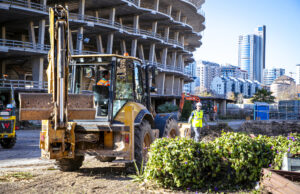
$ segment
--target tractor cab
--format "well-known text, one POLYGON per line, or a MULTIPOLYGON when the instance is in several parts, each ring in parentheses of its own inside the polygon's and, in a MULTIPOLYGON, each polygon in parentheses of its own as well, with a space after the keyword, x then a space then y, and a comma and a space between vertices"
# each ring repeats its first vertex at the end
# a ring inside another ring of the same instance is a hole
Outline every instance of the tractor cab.
POLYGON ((136 58, 117 55, 80 55, 72 57, 70 72, 70 84, 71 93, 81 94, 88 93, 93 93, 96 110, 96 120, 108 121, 112 121, 121 108, 128 102, 135 102, 145 104, 144 89, 142 75, 142 68, 141 61, 136 58))

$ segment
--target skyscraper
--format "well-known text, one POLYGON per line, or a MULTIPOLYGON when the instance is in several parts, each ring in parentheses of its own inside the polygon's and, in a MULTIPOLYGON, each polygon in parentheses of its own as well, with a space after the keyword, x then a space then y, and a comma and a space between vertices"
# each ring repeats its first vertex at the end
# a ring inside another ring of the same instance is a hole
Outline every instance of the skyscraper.
POLYGON ((300 64, 297 64, 296 67, 297 68, 296 73, 296 77, 297 75, 296 80, 297 84, 300 84, 300 64))
POLYGON ((281 76, 285 74, 285 69, 279 68, 272 68, 270 69, 265 69, 264 72, 264 84, 267 85, 271 85, 274 80, 281 76))
POLYGON ((238 64, 241 69, 247 71, 250 80, 256 80, 260 82, 264 81, 263 80, 263 70, 265 67, 265 48, 266 32, 266 28, 263 24, 263 26, 256 27, 255 34, 241 35, 239 36, 238 47, 238 64))
POLYGON ((211 84, 212 81, 214 77, 219 76, 220 76, 220 64, 212 62, 206 61, 198 61, 197 66, 196 72, 196 76, 200 78, 200 92, 204 92, 205 91, 210 92, 211 84))

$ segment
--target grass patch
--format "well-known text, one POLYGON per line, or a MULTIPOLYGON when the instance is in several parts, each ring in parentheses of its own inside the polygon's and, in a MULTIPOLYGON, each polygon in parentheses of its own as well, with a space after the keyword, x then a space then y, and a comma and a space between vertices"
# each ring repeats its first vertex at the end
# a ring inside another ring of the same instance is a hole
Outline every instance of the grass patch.
POLYGON ((13 172, 15 173, 11 173, 0 176, 0 182, 12 182, 16 181, 27 180, 31 179, 36 176, 28 172, 13 172))

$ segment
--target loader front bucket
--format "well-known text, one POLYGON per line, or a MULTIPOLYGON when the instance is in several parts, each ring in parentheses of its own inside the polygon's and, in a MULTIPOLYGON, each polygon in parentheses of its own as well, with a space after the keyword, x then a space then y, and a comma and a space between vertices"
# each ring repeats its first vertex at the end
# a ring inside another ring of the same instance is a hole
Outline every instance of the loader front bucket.
MULTIPOLYGON (((54 106, 52 98, 52 94, 44 93, 19 93, 20 109, 20 120, 50 120, 53 116, 54 110, 54 106)), ((73 120, 80 119, 84 120, 86 119, 90 120, 91 119, 95 119, 95 113, 96 111, 94 107, 94 98, 92 94, 69 94, 68 97, 67 111, 68 113, 68 120, 73 120)))

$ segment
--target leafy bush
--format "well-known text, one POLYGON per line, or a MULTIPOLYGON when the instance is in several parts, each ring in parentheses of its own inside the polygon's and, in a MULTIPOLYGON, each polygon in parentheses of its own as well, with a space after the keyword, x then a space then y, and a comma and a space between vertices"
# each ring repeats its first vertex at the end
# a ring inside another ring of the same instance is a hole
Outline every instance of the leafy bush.
POLYGON ((229 132, 227 133, 223 133, 221 137, 216 139, 212 143, 214 146, 219 157, 223 157, 227 159, 230 165, 231 169, 231 175, 227 177, 228 181, 231 180, 238 184, 253 182, 259 180, 260 173, 262 168, 270 167, 269 166, 274 156, 273 156, 270 144, 266 144, 265 139, 260 139, 252 138, 245 134, 239 133, 229 132))
POLYGON ((158 109, 158 113, 167 113, 171 112, 178 111, 178 106, 168 102, 167 103, 160 105, 159 104, 157 111, 158 109))
POLYGON ((159 184, 165 187, 169 187, 173 188, 177 187, 187 188, 192 187, 190 188, 196 189, 205 186, 205 180, 211 178, 211 173, 215 167, 221 163, 215 155, 208 156, 207 153, 213 153, 214 151, 211 144, 198 143, 192 140, 187 139, 183 138, 181 139, 163 138, 161 139, 157 139, 151 146, 149 155, 149 159, 145 171, 145 176, 147 179, 154 180, 159 184), (201 167, 201 166, 208 167, 206 168, 201 167))
POLYGON ((193 108, 192 101, 185 101, 184 104, 182 111, 181 120, 186 121, 187 121, 190 115, 193 110, 193 108))
POLYGON ((217 187, 223 189, 236 189, 240 187, 247 187, 259 180, 261 168, 271 167, 277 169, 281 168, 282 158, 285 152, 296 153, 300 152, 300 134, 292 134, 288 137, 279 136, 275 137, 260 136, 252 138, 246 134, 230 132, 223 132, 221 137, 217 138, 212 142, 205 143, 203 142, 198 143, 184 138, 180 139, 172 139, 166 138, 158 139, 151 145, 148 162, 144 174, 146 179, 154 181, 164 187, 177 188, 190 188, 194 189, 205 188, 212 188, 217 187))

